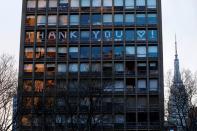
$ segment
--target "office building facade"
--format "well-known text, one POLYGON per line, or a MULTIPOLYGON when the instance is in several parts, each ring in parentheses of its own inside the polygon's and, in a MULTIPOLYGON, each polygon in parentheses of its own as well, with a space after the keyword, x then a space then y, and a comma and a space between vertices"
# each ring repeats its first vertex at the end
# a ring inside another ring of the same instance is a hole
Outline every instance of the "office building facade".
POLYGON ((21 34, 19 78, 18 99, 18 110, 19 108, 18 125, 20 131, 34 131, 85 130, 112 131, 116 130, 151 131, 161 131, 163 126, 164 109, 163 102, 163 65, 161 11, 161 0, 23 0, 23 8, 21 34))

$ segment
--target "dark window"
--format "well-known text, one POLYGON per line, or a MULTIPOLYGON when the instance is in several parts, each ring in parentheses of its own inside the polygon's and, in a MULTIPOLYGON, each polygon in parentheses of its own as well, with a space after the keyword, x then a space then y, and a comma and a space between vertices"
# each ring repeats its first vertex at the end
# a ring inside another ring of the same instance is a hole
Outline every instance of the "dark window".
POLYGON ((90 54, 89 47, 81 47, 80 50, 80 58, 83 59, 88 59, 90 54))
POLYGON ((146 21, 145 14, 137 14, 136 17, 136 24, 138 25, 142 25, 146 24, 146 21))
POLYGON ((101 15, 97 14, 93 14, 95 15, 92 15, 92 25, 101 25, 101 15))
POLYGON ((133 41, 135 37, 134 36, 134 31, 132 30, 126 30, 125 33, 125 40, 128 41, 133 41))
POLYGON ((124 48, 121 46, 117 47, 114 47, 114 52, 115 58, 122 58, 124 55, 124 48))
POLYGON ((88 41, 90 37, 89 31, 81 31, 81 41, 88 41))
POLYGON ((81 22, 80 20, 81 24, 82 25, 89 25, 90 23, 90 16, 88 15, 81 15, 81 22))
POLYGON ((100 59, 101 54, 100 52, 100 50, 101 52, 100 47, 92 47, 92 59, 100 59))
POLYGON ((103 58, 106 59, 111 59, 112 57, 112 47, 103 47, 103 58))
POLYGON ((157 15, 155 14, 148 14, 148 19, 147 17, 148 23, 149 24, 157 24, 157 15))

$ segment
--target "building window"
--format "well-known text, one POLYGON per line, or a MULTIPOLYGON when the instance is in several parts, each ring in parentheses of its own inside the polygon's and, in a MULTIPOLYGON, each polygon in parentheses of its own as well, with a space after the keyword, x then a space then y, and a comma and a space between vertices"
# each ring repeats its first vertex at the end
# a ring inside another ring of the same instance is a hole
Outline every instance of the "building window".
POLYGON ((128 25, 134 25, 135 20, 134 15, 135 14, 125 14, 125 24, 128 25))
POLYGON ((39 47, 36 48, 35 56, 37 59, 44 58, 44 51, 45 53, 44 48, 40 47, 39 47))
POLYGON ((136 34, 137 36, 137 40, 144 41, 146 40, 146 30, 137 30, 136 34))
POLYGON ((57 0, 49 0, 49 8, 56 8, 57 6, 57 0))
POLYGON ((49 89, 56 87, 55 86, 55 81, 53 80, 46 80, 46 88, 49 89))
POLYGON ((22 126, 31 126, 32 116, 30 115, 23 115, 21 118, 21 122, 22 126))
POLYGON ((78 64, 69 64, 69 72, 78 72, 78 64))
POLYGON ((67 25, 68 24, 68 20, 67 15, 60 15, 59 18, 59 24, 60 26, 67 25))
POLYGON ((84 64, 80 64, 80 72, 87 72, 91 69, 89 69, 89 64, 83 63, 84 64))
POLYGON ((62 74, 60 73, 66 73, 67 69, 67 68, 66 64, 58 64, 58 73, 62 74))
POLYGON ((26 19, 26 26, 34 26, 35 24, 35 16, 27 16, 26 19))
POLYGON ((136 0, 136 6, 139 7, 145 7, 145 0, 136 0))
POLYGON ((44 71, 44 64, 35 64, 35 72, 38 73, 43 73, 44 71))
POLYGON ((54 98, 52 97, 45 97, 45 108, 48 109, 52 109, 54 105, 54 98))
POLYGON ((150 80, 149 81, 149 90, 152 91, 158 91, 158 80, 156 79, 152 79, 150 80))
POLYGON ((80 58, 83 59, 88 59, 90 55, 90 52, 89 47, 81 47, 80 50, 80 58))
POLYGON ((67 53, 67 48, 65 47, 59 47, 58 50, 58 57, 66 57, 67 53))
POLYGON ((110 14, 104 14, 103 17, 103 24, 106 25, 112 25, 112 15, 110 14))
POLYGON ((114 33, 114 41, 123 41, 124 33, 124 31, 122 30, 115 30, 114 33))
POLYGON ((138 46, 137 49, 137 57, 146 57, 146 47, 144 46, 138 46))
MULTIPOLYGON (((34 97, 34 107, 35 109, 41 109, 42 106, 41 106, 42 105, 41 97, 34 97)), ((42 82, 36 82, 36 83, 42 83, 42 82)), ((40 86, 42 86, 42 84, 40 86)), ((39 85, 39 84, 38 85, 39 85)))
POLYGON ((70 47, 69 50, 69 58, 73 59, 77 59, 78 57, 78 51, 79 53, 78 48, 79 47, 70 47))
POLYGON ((47 24, 46 23, 46 16, 42 15, 38 15, 37 18, 37 24, 38 26, 43 25, 47 24))
POLYGON ((39 0, 38 3, 38 8, 46 8, 46 0, 39 0))
POLYGON ((36 6, 36 1, 34 0, 28 0, 27 3, 27 8, 35 8, 36 6))
POLYGON ((101 0, 92 0, 92 6, 95 7, 101 7, 101 0))
POLYGON ((79 15, 70 15, 70 25, 79 25, 79 15))
POLYGON ((137 82, 138 90, 141 91, 145 91, 146 89, 146 80, 138 80, 137 82))
POLYGON ((124 91, 124 81, 122 80, 117 80, 115 81, 114 90, 117 91, 124 91))
POLYGON ((112 31, 110 30, 104 30, 103 33, 103 40, 106 41, 112 41, 113 36, 112 35, 112 31))
POLYGON ((90 17, 87 13, 86 15, 81 15, 81 20, 80 21, 81 25, 89 25, 90 23, 90 17))
POLYGON ((94 30, 93 32, 92 30, 91 36, 91 40, 94 41, 101 41, 101 35, 102 35, 100 30, 94 30))
POLYGON ((32 90, 32 80, 24 80, 23 86, 23 90, 26 92, 31 92, 32 90))
POLYGON ((134 34, 134 30, 126 30, 125 33, 125 40, 128 41, 134 41, 135 39, 134 34))
POLYGON ((31 97, 23 97, 23 108, 27 109, 31 109, 33 105, 33 101, 31 97))
POLYGON ((148 56, 151 57, 157 57, 158 55, 158 50, 157 46, 149 46, 148 49, 148 56))
POLYGON ((117 25, 123 25, 123 21, 124 23, 123 18, 123 14, 115 14, 114 17, 114 24, 117 25))
POLYGON ((121 46, 117 46, 119 47, 114 47, 114 54, 115 58, 123 58, 124 54, 124 48, 121 46))
POLYGON ((130 56, 135 55, 135 47, 133 46, 126 46, 126 56, 130 56))
POLYGON ((101 25, 101 15, 97 14, 93 14, 95 15, 92 15, 92 25, 101 25))
POLYGON ((125 8, 128 9, 133 9, 134 7, 134 0, 125 0, 125 8))
POLYGON ((124 72, 124 64, 122 63, 115 63, 115 70, 117 73, 124 72))
POLYGON ((79 0, 71 0, 71 7, 79 7, 79 0))
POLYGON ((24 64, 24 72, 29 73, 31 73, 33 68, 32 64, 24 64))
POLYGON ((38 31, 37 34, 37 39, 36 37, 37 41, 38 42, 44 42, 45 40, 45 32, 43 31, 38 31))
POLYGON ((56 25, 57 21, 57 16, 55 15, 49 15, 48 18, 48 25, 56 25))
POLYGON ((55 75, 55 64, 47 64, 46 67, 47 75, 51 76, 54 75, 55 75))
POLYGON ((125 119, 124 115, 115 115, 115 123, 122 124, 124 124, 125 120, 125 119))
POLYGON ((81 33, 81 41, 87 41, 91 38, 90 37, 89 31, 81 31, 80 35, 81 33))
POLYGON ((79 37, 79 33, 80 32, 76 31, 72 30, 74 31, 70 31, 70 36, 69 37, 71 41, 78 41, 79 37))
POLYGON ((34 42, 34 38, 35 38, 34 32, 26 32, 25 41, 27 43, 33 43, 34 42))
POLYGON ((56 54, 56 48, 54 47, 48 47, 47 50, 47 58, 55 58, 56 54))
POLYGON ((57 115, 56 118, 56 120, 55 120, 57 124, 64 124, 66 120, 65 121, 65 116, 63 115, 57 115))
POLYGON ((81 6, 84 7, 90 7, 90 0, 81 0, 81 6))
POLYGON ((99 51, 101 51, 100 47, 92 47, 92 59, 100 59, 101 57, 101 52, 99 51))
POLYGON ((98 63, 93 63, 91 67, 92 67, 92 72, 100 72, 101 70, 101 65, 98 63))
POLYGON ((136 24, 139 25, 145 25, 146 23, 146 19, 145 14, 136 14, 136 24))
POLYGON ((148 40, 151 41, 157 41, 157 30, 148 30, 148 40))
POLYGON ((112 7, 112 0, 103 0, 103 6, 108 7, 112 7))
POLYGON ((123 6, 123 0, 114 0, 114 6, 123 6))
POLYGON ((42 80, 35 80, 35 92, 42 92, 44 88, 44 84, 42 80))
POLYGON ((148 14, 147 19, 148 24, 155 25, 153 24, 157 24, 157 15, 155 14, 148 14))
POLYGON ((25 58, 30 59, 34 58, 33 57, 33 48, 25 48, 25 58))
POLYGON ((147 0, 147 7, 150 8, 156 8, 156 0, 147 0))
POLYGON ((112 47, 103 47, 103 58, 106 59, 111 59, 112 57, 112 47))

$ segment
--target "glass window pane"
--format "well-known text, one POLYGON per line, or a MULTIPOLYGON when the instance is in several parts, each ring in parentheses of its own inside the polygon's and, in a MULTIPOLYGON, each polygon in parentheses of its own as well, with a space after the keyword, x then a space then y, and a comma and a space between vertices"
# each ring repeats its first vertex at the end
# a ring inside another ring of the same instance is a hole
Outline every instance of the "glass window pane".
POLYGON ((71 7, 79 7, 79 0, 71 0, 71 7))
POLYGON ((23 84, 23 90, 27 92, 33 91, 32 90, 32 81, 30 80, 25 80, 23 84))
POLYGON ((114 90, 117 91, 123 91, 124 89, 124 81, 118 80, 119 81, 115 81, 114 89, 115 88, 114 90))
POLYGON ((59 23, 60 27, 62 25, 67 25, 68 24, 68 20, 67 15, 60 15, 59 18, 59 23))
POLYGON ((56 8, 57 6, 57 0, 49 0, 49 8, 56 8))
POLYGON ((27 3, 27 8, 35 8, 36 6, 36 1, 34 0, 28 0, 27 3))
POLYGON ((99 30, 94 30, 94 32, 93 30, 91 34, 92 36, 91 37, 92 41, 101 41, 101 31, 99 30))
POLYGON ((67 68, 66 64, 58 64, 58 73, 66 73, 67 69, 67 68))
POLYGON ((138 80, 138 88, 140 88, 145 89, 146 87, 146 80, 138 80))
POLYGON ((92 15, 92 25, 101 25, 101 15, 95 14, 96 15, 92 15))
POLYGON ((66 57, 67 52, 67 48, 65 47, 59 47, 58 50, 58 56, 61 57, 66 57))
POLYGON ((88 15, 81 15, 81 21, 80 19, 81 25, 89 25, 90 21, 90 16, 88 15))
POLYGON ((69 50, 69 58, 73 59, 77 59, 78 57, 78 47, 70 47, 69 50))
POLYGON ((33 58, 33 52, 34 52, 33 48, 25 48, 25 58, 30 58, 28 59, 33 58))
POLYGON ((38 8, 46 8, 46 0, 39 0, 38 3, 38 8))
POLYGON ((144 46, 141 46, 137 47, 137 57, 146 57, 146 47, 144 46))
POLYGON ((114 6, 123 6, 123 0, 114 0, 114 6))
POLYGON ((90 0, 81 0, 81 6, 84 7, 90 7, 90 0))
POLYGON ((136 0, 136 6, 145 6, 145 0, 136 0))
POLYGON ((80 50, 80 58, 83 59, 88 59, 90 54, 89 47, 81 47, 80 50))
POLYGON ((107 24, 111 25, 112 23, 112 15, 110 14, 104 14, 103 17, 103 24, 107 24))
POLYGON ((136 24, 138 25, 142 25, 146 24, 146 21, 145 14, 137 14, 136 17, 136 24))
POLYGON ((123 23, 123 14, 115 14, 114 17, 114 24, 122 25, 123 23))
POLYGON ((158 53, 158 49, 157 46, 149 46, 148 49, 148 53, 149 57, 157 57, 158 53))
POLYGON ((89 34, 90 36, 89 31, 81 31, 81 41, 88 41, 90 37, 89 34))
POLYGON ((24 72, 30 72, 28 73, 32 72, 33 67, 32 64, 24 64, 24 72))
POLYGON ((79 25, 79 15, 70 15, 70 25, 79 25))
POLYGON ((37 18, 37 25, 45 25, 46 23, 46 16, 40 15, 38 15, 37 18))
POLYGON ((125 33, 125 40, 128 41, 133 41, 135 39, 134 35, 134 31, 132 30, 126 30, 125 33))
POLYGON ((101 67, 100 64, 96 63, 94 64, 92 64, 91 68, 92 66, 92 72, 100 72, 101 71, 101 67))
POLYGON ((68 5, 68 0, 60 0, 59 3, 59 7, 63 8, 67 8, 69 4, 68 5))
POLYGON ((147 0, 147 7, 150 8, 156 8, 156 0, 147 0))
POLYGON ((80 64, 80 72, 88 72, 89 70, 89 64, 80 64))
POLYGON ((110 47, 103 47, 103 55, 104 59, 111 59, 112 57, 112 48, 110 47))
POLYGON ((124 31, 122 30, 115 30, 114 33, 114 40, 117 41, 123 41, 124 35, 124 31))
POLYGON ((44 84, 42 80, 35 80, 35 92, 42 92, 43 90, 44 84))
POLYGON ((54 47, 47 47, 47 57, 50 58, 55 58, 56 54, 56 48, 54 47))
POLYGON ((134 14, 125 14, 125 24, 128 25, 133 25, 135 21, 134 14))
POLYGON ((136 34, 137 36, 137 40, 144 40, 142 41, 146 40, 146 31, 144 30, 137 30, 136 34))
POLYGON ((55 15, 51 15, 49 16, 48 17, 48 25, 56 25, 57 20, 57 16, 55 15))
POLYGON ((113 37, 112 35, 112 31, 110 30, 106 30, 104 31, 103 32, 103 40, 106 41, 111 41, 113 37))
POLYGON ((103 2, 103 6, 110 7, 112 6, 112 0, 104 0, 103 2))
POLYGON ((77 31, 70 31, 70 37, 69 37, 71 41, 77 41, 79 38, 79 32, 77 31))
POLYGON ((148 23, 149 24, 157 24, 157 15, 155 14, 148 14, 148 19, 147 17, 148 23))
POLYGON ((154 79, 152 79, 151 81, 150 79, 149 88, 150 86, 150 91, 157 91, 158 89, 158 80, 154 79))
POLYGON ((44 48, 38 47, 36 49, 36 54, 35 54, 37 59, 42 58, 44 58, 44 54, 45 52, 44 48))
POLYGON ((135 55, 135 47, 133 46, 127 46, 126 49, 126 55, 135 55))
POLYGON ((25 21, 26 26, 34 26, 36 21, 35 18, 35 16, 27 16, 26 19, 26 23, 25 21))
POLYGON ((35 64, 35 72, 40 73, 44 72, 44 64, 35 64))
POLYGON ((101 0, 92 0, 92 6, 95 7, 101 7, 101 0))
POLYGON ((151 41, 157 41, 157 30, 148 30, 148 40, 151 41))
POLYGON ((78 64, 69 64, 69 72, 78 72, 78 64))
POLYGON ((118 72, 123 72, 124 70, 124 64, 120 63, 115 63, 115 71, 118 72))
POLYGON ((121 47, 114 47, 114 54, 116 58, 120 58, 123 57, 124 53, 124 48, 120 46, 121 47))
POLYGON ((134 0, 125 0, 125 6, 127 9, 131 9, 134 8, 134 0))
POLYGON ((34 36, 35 38, 34 32, 26 32, 25 41, 26 42, 28 42, 33 43, 34 41, 34 36))
POLYGON ((101 54, 100 52, 100 50, 101 52, 100 47, 92 47, 92 59, 100 59, 101 54))

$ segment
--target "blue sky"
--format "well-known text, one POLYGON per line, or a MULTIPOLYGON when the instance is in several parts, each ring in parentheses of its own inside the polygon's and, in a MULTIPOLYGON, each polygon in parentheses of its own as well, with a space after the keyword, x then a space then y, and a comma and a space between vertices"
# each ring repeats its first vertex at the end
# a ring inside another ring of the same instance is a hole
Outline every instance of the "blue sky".
MULTIPOLYGON (((180 61, 181 68, 188 68, 193 71, 197 71, 197 59, 194 57, 197 57, 197 10, 196 6, 197 4, 197 0, 162 0, 163 25, 163 34, 164 56, 164 70, 165 72, 170 69, 173 69, 174 49, 174 37, 176 32, 178 44, 179 49, 178 49, 180 61)), ((0 16, 1 20, 0 21, 0 33, 1 43, 0 54, 4 52, 4 53, 8 53, 15 56, 17 61, 18 60, 20 40, 20 32, 21 16, 22 0, 15 0, 11 1, 7 0, 1 1, 0 16)))

